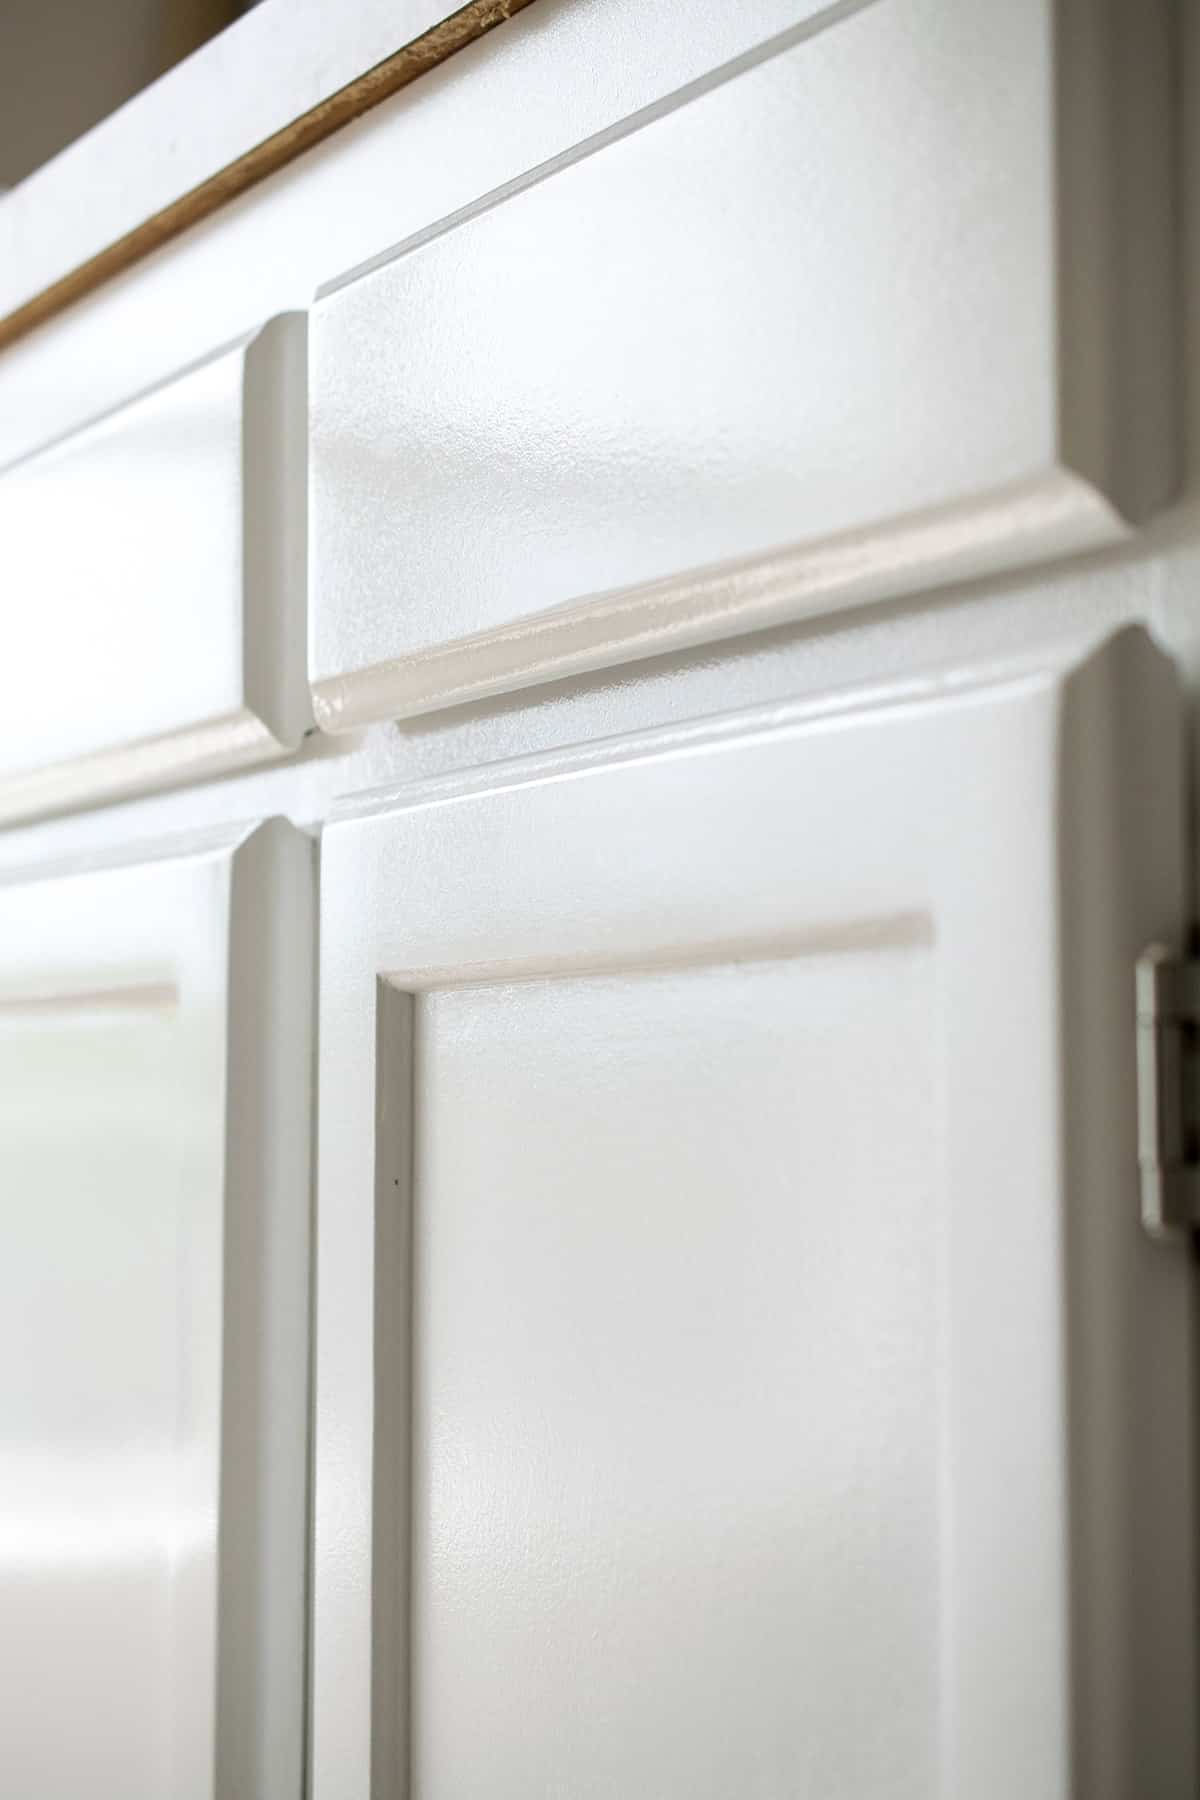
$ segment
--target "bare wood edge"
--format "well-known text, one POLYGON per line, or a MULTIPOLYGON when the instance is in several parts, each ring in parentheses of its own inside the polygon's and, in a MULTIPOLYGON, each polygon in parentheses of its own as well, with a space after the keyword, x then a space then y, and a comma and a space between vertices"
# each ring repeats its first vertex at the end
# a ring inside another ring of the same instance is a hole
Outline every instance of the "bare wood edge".
POLYGON ((221 208, 531 4, 533 0, 468 0, 465 5, 331 95, 22 304, 0 320, 0 351, 221 208))

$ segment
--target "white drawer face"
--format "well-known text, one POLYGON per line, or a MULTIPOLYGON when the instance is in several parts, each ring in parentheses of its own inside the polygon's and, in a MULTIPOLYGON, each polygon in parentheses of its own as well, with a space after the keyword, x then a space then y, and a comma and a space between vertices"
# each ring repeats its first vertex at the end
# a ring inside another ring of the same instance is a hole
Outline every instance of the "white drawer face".
POLYGON ((1168 471, 1116 466, 1104 407, 1124 351, 1115 333, 1098 346, 1073 329, 1073 285, 1057 276, 1059 253, 1088 275, 1090 317, 1104 313, 1106 284, 1089 269, 1087 232, 1113 224, 1089 186, 1089 157, 1064 154, 1096 129, 1104 82, 1081 57, 1055 69, 1053 0, 886 0, 795 30, 764 60, 319 300, 311 323, 311 671, 319 723, 332 730, 718 637, 838 605, 866 602, 1110 540, 1166 491, 1168 471), (1085 374, 1094 417, 1073 398, 1085 374))
POLYGON ((313 845, 292 828, 277 823, 198 854, 0 889, 0 1759, 6 1793, 120 1800, 212 1800, 217 1793, 300 1800, 303 1715, 308 1203, 307 1130, 313 845))
POLYGON ((290 314, 44 451, 0 473, 0 577, 6 604, 6 644, 1 689, 5 726, 0 772, 0 820, 268 757, 299 739, 308 706, 303 667, 304 321, 290 314))

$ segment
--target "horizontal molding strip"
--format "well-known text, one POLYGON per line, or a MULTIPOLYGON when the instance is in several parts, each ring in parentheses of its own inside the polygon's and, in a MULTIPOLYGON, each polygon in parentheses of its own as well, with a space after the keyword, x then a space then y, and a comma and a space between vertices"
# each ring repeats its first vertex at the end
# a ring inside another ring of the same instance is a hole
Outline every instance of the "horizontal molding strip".
POLYGON ((1059 470, 873 529, 851 531, 736 565, 692 571, 619 592, 590 597, 511 624, 312 685, 315 721, 327 733, 356 729, 380 718, 404 718, 509 692, 541 680, 559 679, 853 606, 882 602, 1117 543, 1129 536, 1129 528, 1104 498, 1066 470, 1059 470))

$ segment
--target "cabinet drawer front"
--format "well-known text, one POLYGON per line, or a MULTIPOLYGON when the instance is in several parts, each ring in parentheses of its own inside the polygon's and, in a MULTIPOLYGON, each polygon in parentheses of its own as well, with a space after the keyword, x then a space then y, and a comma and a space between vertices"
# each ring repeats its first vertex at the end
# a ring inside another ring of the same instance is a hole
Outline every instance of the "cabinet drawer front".
POLYGON ((304 320, 289 314, 61 441, 0 473, 0 557, 9 628, 2 691, 7 748, 0 762, 0 820, 229 767, 276 753, 299 740, 308 711, 303 665, 304 535, 304 320))
POLYGON ((6 1794, 90 1794, 106 1800, 210 1800, 217 1794, 300 1800, 303 1741, 308 1306, 308 1129, 314 858, 310 840, 277 822, 181 855, 0 889, 0 1765, 6 1794))
MULTIPOLYGON (((1115 49, 1100 30, 1090 60, 1072 56, 1068 22, 1050 0, 995 7, 987 0, 887 0, 847 16, 842 8, 773 42, 772 53, 449 230, 325 295, 312 316, 312 671, 318 720, 329 729, 396 715, 1112 540, 1170 488, 1152 447, 1135 467, 1116 458, 1109 412, 1130 342, 1156 329, 1158 215, 1144 204, 1136 286, 1145 315, 1107 330, 1121 284, 1117 213, 1141 175, 1156 188, 1149 152, 1116 184, 1103 157, 1104 57, 1115 49), (1089 232, 1109 246, 1100 271, 1089 232)), ((1149 14, 1112 87, 1134 110, 1158 43, 1149 14)), ((1138 403, 1157 410, 1162 387, 1145 365, 1138 403)))

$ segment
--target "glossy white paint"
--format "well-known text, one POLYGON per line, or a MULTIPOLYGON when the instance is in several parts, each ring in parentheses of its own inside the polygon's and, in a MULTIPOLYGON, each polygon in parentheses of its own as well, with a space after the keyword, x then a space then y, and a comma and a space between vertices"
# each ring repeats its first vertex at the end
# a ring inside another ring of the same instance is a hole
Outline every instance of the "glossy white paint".
POLYGON ((1143 1241, 1137 1223, 1129 988, 1132 956, 1147 936, 1178 934, 1184 905, 1181 709, 1168 663, 1131 631, 1071 673, 1055 665, 919 701, 855 697, 484 770, 334 822, 323 847, 313 1725, 313 1800, 384 1800, 404 1794, 888 1792, 980 1796, 1192 1792, 1196 1778, 1190 1270, 1143 1241))
POLYGON ((310 719, 302 651, 305 578, 305 329, 302 317, 288 314, 0 476, 0 571, 9 606, 1 696, 6 744, 0 760, 0 822, 265 758, 295 745, 310 719))
POLYGON ((292 828, 277 822, 251 834, 227 832, 167 857, 0 887, 0 1437, 0 1784, 7 1793, 57 1800, 87 1792, 101 1800, 208 1800, 241 1795, 300 1800, 304 1657, 309 1210, 308 1165, 314 846, 292 828))
POLYGON ((417 1794, 682 1793, 698 1796, 885 1792, 925 1800, 938 1789, 939 1481, 945 1372, 938 1252, 944 1229, 933 956, 918 927, 898 921, 869 943, 837 942, 712 963, 439 989, 417 1003, 415 1315, 411 1790, 417 1794))
MULTIPOLYGON (((1195 689, 1200 522, 1194 475, 1180 505, 1143 532, 1075 564, 964 580, 1011 514, 969 504, 954 585, 932 596, 911 587, 939 520, 870 535, 880 605, 306 744, 295 757, 159 793, 161 741, 125 800, 0 833, 5 869, 111 856, 115 847, 279 811, 317 823, 331 814, 327 1016, 326 1178, 322 1437, 313 1753, 317 1797, 367 1795, 374 1714, 374 1792, 530 1793, 566 1768, 561 1787, 734 1792, 850 1784, 949 1795, 1064 1791, 1107 1799, 1194 1792, 1194 1536, 1187 1266, 1140 1242, 1132 1145, 1128 967, 1144 936, 1182 923, 1177 703, 1159 669, 1127 642, 1068 682, 1052 673, 1121 621, 1144 621, 1195 689), (408 1381, 404 1213, 372 1198, 408 1178, 406 1113, 416 1106, 416 1365, 408 1381), (981 686, 980 666, 1019 652, 1029 679, 981 686)), ((8 462, 165 378, 356 264, 470 218, 635 132, 795 47, 812 11, 793 0, 698 8, 666 0, 539 0, 520 19, 0 358, 0 459, 8 462)), ((27 1273, 59 1250, 55 1223, 13 1200, 33 1165, 82 1264, 89 1220, 71 1209, 80 1169, 126 1177, 87 1272, 127 1281, 134 1249, 148 1295, 166 1260, 148 1195, 162 1150, 147 1129, 172 1081, 172 1012, 137 957, 108 972, 73 963, 61 1014, 6 1006, 0 1025, 0 1211, 27 1273), (51 1078, 77 1136, 37 1122, 51 1078)), ((27 1582, 9 1560, 0 1610, 23 1633, 0 1730, 0 1789, 28 1790, 5 1752, 62 1753, 65 1793, 108 1777, 134 1670, 144 1730, 119 1792, 164 1792, 157 1716, 175 1666, 147 1649, 164 1613, 150 1462, 74 1459, 78 1508, 35 1507, 47 1536, 91 1518, 120 1590, 72 1576, 44 1586, 34 1523, 12 1503, 27 1582), (72 1628, 65 1664, 45 1603, 72 1628)), ((678 604, 829 602, 845 593, 854 536, 818 564, 789 555, 670 583, 678 604)), ((155 1394, 112 1395, 164 1328, 151 1304, 76 1320, 94 1353, 74 1392, 114 1436, 155 1394)), ((1109 204, 1072 209, 1072 229, 1101 224, 1149 289, 1161 273, 1157 210, 1128 205, 1145 176, 1125 149, 1093 170, 1109 204)), ((227 1138, 284 1158, 304 1152, 308 1126, 245 1079, 255 1052, 230 1045, 227 1138)), ((300 1058, 284 983, 246 956, 232 974, 233 1020, 300 1058)), ((217 1732, 291 1781, 300 1755, 296 1713, 279 1710, 276 1733, 217 1732)), ((71 1369, 49 1358, 3 1403, 52 1425, 71 1369)), ((218 1641, 233 1656, 261 1591, 233 1578, 217 1594, 218 1641)), ((7 916, 10 969, 36 968, 44 906, 7 916)), ((1060 299, 1085 324, 1119 291, 1072 255, 1093 305, 1060 299)), ((304 1634, 292 1623, 261 1664, 292 1682, 304 1634)), ((266 1466, 249 1454, 229 1460, 229 1519, 266 1466)), ((1183 94, 1194 94, 1200 14, 1183 7, 1183 94)), ((20 1327, 25 1283, 1 1269, 0 1330, 20 1327)), ((1195 193, 1200 108, 1184 106, 1186 195, 1195 193)), ((184 1793, 212 1767, 211 1735, 180 1759, 184 1793)), ((77 1342, 50 1280, 54 1346, 77 1342)), ((154 947, 131 888, 128 944, 154 947)), ((1169 441, 1129 430, 1142 469, 1169 441)), ((225 1789, 257 1796, 267 1785, 240 1765, 225 1789)), ((238 1264, 254 1281, 277 1266, 273 1251, 238 1264)), ((222 1661, 230 1708, 252 1688, 222 1661)), ((1158 8, 1127 13, 1150 45, 1158 8)), ((179 736, 180 773, 205 774, 179 736)), ((107 940, 97 903, 82 936, 107 940)))
MULTIPOLYGON (((779 34, 794 31, 825 10, 820 0, 740 0, 736 7, 697 8, 683 0, 537 0, 534 5, 191 230, 6 350, 0 364, 0 463, 8 462, 174 373, 219 342, 240 335, 274 313, 308 306, 319 287, 558 162, 585 152, 597 137, 627 129, 643 114, 672 107, 734 59, 759 57, 779 34)), ((44 209, 14 232, 13 256, 39 253, 31 234, 58 235, 54 218, 44 209)), ((186 123, 200 130, 230 103, 227 83, 216 108, 202 83, 186 123)), ((139 141, 133 162, 114 171, 114 180, 135 186, 143 147, 139 141)), ((6 227, 16 195, 0 198, 0 264, 6 227)), ((266 85, 257 66, 251 80, 256 90, 266 85)), ((73 254, 68 227, 62 253, 73 254)))
POLYGON ((1070 11, 1039 0, 1004 6, 889 0, 820 16, 755 65, 326 296, 312 313, 311 668, 317 719, 329 731, 432 708, 853 603, 876 600, 1110 542, 1170 494, 1168 214, 1167 65, 1151 19, 1125 39, 1092 19, 1086 58, 1070 11), (1134 197, 1105 176, 1129 120, 1106 99, 1110 80, 1159 155, 1130 160, 1144 227, 1136 271, 1111 250, 1114 222, 1134 197))

